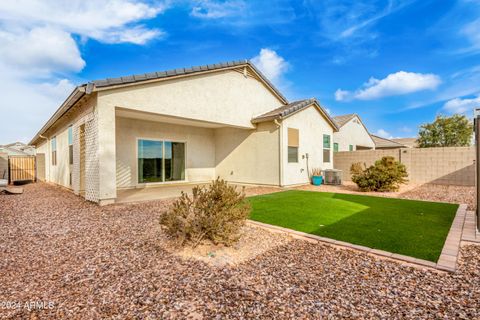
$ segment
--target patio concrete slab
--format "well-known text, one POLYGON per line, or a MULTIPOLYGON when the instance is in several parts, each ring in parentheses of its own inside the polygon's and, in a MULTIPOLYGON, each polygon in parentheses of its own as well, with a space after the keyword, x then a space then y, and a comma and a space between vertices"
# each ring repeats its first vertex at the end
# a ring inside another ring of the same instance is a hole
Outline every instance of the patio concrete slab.
POLYGON ((117 192, 117 196, 116 203, 122 203, 139 202, 172 198, 178 197, 181 195, 182 191, 191 195, 193 187, 200 185, 206 185, 206 183, 180 183, 178 184, 162 185, 131 189, 119 190, 117 192))

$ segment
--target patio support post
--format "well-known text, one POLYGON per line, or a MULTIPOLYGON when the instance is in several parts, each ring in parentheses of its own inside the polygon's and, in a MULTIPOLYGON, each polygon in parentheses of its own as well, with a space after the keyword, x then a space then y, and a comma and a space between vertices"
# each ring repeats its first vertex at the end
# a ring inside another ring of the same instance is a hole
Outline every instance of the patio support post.
POLYGON ((479 184, 480 178, 480 160, 479 162, 480 156, 480 108, 476 108, 474 112, 474 124, 475 140, 476 150, 475 148, 476 155, 475 159, 476 175, 476 225, 477 231, 479 231, 480 221, 480 214, 479 210, 480 204, 480 188, 479 184))
POLYGON ((101 105, 101 99, 99 99, 97 108, 98 116, 98 145, 99 173, 99 204, 104 205, 114 203, 117 196, 116 191, 116 142, 115 119, 115 107, 110 105, 101 105))

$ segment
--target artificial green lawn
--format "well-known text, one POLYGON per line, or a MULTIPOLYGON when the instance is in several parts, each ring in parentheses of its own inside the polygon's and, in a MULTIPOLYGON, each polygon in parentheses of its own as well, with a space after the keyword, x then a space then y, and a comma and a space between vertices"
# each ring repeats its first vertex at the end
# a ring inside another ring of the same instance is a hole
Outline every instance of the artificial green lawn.
POLYGON ((293 190, 257 196, 248 198, 253 208, 250 219, 261 222, 347 242, 436 262, 441 252, 457 209, 459 205, 442 203, 357 195, 293 190))

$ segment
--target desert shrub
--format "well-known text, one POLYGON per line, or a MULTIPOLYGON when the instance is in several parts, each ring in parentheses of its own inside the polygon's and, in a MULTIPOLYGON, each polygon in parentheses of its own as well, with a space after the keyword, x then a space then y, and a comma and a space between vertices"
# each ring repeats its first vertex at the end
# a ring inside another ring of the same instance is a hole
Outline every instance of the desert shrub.
POLYGON ((365 164, 357 163, 353 163, 350 170, 352 174, 352 181, 363 191, 378 191, 380 192, 395 191, 399 189, 399 185, 407 182, 407 176, 408 176, 405 165, 395 160, 393 157, 388 156, 374 162, 375 164, 367 168, 365 164))
POLYGON ((194 187, 191 198, 188 194, 182 192, 181 197, 173 203, 172 207, 160 218, 160 222, 167 234, 181 245, 189 244, 195 247, 204 239, 208 239, 218 244, 230 245, 238 240, 240 229, 244 224, 251 211, 250 205, 245 198, 244 190, 238 192, 235 187, 229 185, 223 180, 217 179, 207 187, 201 186, 194 187))

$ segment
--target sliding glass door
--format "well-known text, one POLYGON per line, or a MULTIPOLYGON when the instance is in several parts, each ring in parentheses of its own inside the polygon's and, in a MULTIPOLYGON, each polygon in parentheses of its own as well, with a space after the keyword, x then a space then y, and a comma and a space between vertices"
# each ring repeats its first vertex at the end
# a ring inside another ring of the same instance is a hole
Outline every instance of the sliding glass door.
POLYGON ((179 142, 138 139, 138 182, 143 183, 177 181, 185 180, 185 143, 179 142))

